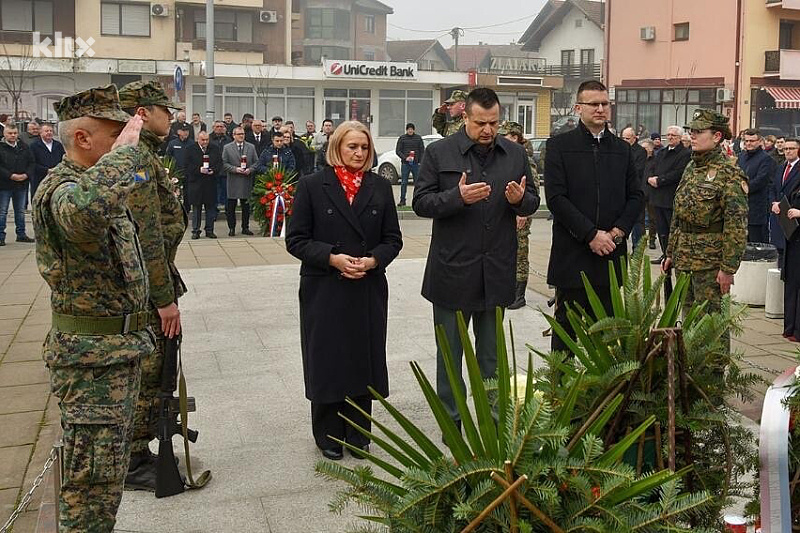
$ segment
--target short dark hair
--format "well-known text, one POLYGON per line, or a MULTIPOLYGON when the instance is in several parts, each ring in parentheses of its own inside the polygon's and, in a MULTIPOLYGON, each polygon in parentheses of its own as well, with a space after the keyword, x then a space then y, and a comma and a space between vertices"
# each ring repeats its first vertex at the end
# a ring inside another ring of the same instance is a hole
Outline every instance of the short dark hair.
POLYGON ((788 142, 793 142, 799 145, 800 147, 800 139, 799 139, 795 137, 789 137, 785 138, 785 143, 788 142))
POLYGON ((322 121, 322 125, 324 125, 326 123, 331 123, 329 124, 333 125, 333 123, 332 119, 328 118, 326 118, 322 121))
POLYGON ((288 120, 284 122, 284 125, 295 125, 295 124, 292 120, 288 120))
POLYGON ((406 130, 410 128, 415 130, 416 129, 414 124, 412 123, 407 123, 405 127, 406 130))
POLYGON ((474 89, 468 94, 466 100, 465 109, 468 114, 473 104, 477 104, 484 109, 490 109, 497 105, 499 106, 499 99, 495 91, 486 87, 481 87, 474 89))
POLYGON ((607 91, 607 88, 604 84, 597 80, 592 79, 584 81, 579 85, 576 95, 578 97, 580 97, 581 93, 585 91, 607 91))
POLYGON ((760 130, 756 128, 748 128, 750 129, 746 129, 743 133, 743 135, 752 136, 758 136, 760 139, 761 135, 760 130))
POLYGON ((272 130, 271 133, 271 138, 279 137, 283 138, 283 133, 279 131, 272 130))
POLYGON ((233 117, 232 113, 228 112, 226 112, 225 114, 224 112, 224 117, 226 117, 230 116, 231 118, 233 117))
POLYGON ((243 121, 249 119, 251 120, 255 118, 254 117, 253 115, 249 113, 245 113, 244 115, 243 113, 242 119, 243 121))

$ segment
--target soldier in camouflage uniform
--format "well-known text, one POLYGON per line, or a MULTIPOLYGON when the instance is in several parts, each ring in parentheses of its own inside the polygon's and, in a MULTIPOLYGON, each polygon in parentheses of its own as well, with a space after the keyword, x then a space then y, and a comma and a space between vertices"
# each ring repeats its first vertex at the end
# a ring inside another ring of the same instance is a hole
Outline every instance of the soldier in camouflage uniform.
MULTIPOLYGON (((515 301, 507 307, 512 310, 521 308, 526 305, 525 294, 530 269, 529 258, 529 239, 532 216, 524 217, 516 217, 517 227, 516 287, 515 301)), ((533 154, 533 149, 529 140, 525 139, 522 126, 518 122, 508 121, 503 121, 498 130, 498 134, 503 135, 508 139, 522 145, 526 151, 531 169, 534 186, 538 192, 540 185, 539 177, 533 154)))
POLYGON ((166 338, 180 334, 180 315, 176 301, 186 291, 174 262, 177 250, 187 225, 187 217, 161 162, 156 153, 163 137, 168 135, 172 113, 169 109, 179 109, 170 100, 157 82, 138 82, 129 83, 120 89, 120 103, 127 113, 141 116, 144 122, 141 134, 141 144, 147 170, 151 179, 141 183, 130 194, 128 204, 137 226, 143 255, 147 268, 150 286, 151 326, 157 337, 156 350, 148 357, 143 359, 141 387, 134 418, 134 429, 129 472, 125 482, 126 488, 155 491, 156 457, 149 452, 148 443, 156 437, 155 421, 151 416, 152 407, 161 387, 161 376, 166 338))
POLYGON ((464 124, 464 114, 467 95, 467 91, 458 90, 454 90, 451 95, 439 108, 435 110, 432 116, 432 126, 438 133, 444 137, 451 135, 459 131, 464 124), (447 117, 449 113, 452 120, 448 122, 447 117))
POLYGON ((44 178, 33 199, 33 221, 36 233, 37 267, 51 289, 52 327, 44 344, 43 357, 49 369, 52 393, 59 399, 64 446, 64 474, 59 501, 59 532, 112 532, 121 498, 130 448, 131 425, 140 380, 140 360, 154 351, 154 337, 148 329, 148 281, 132 217, 125 203, 138 182, 148 180, 138 142, 142 119, 131 119, 120 107, 115 85, 91 89, 63 99, 54 106, 60 122, 61 137, 67 157, 44 178))
POLYGON ((739 266, 746 244, 748 212, 748 179, 742 170, 722 153, 719 143, 732 137, 727 118, 713 110, 700 108, 695 111, 691 123, 687 126, 691 131, 693 153, 691 161, 686 167, 676 192, 673 217, 670 230, 671 237, 662 268, 665 272, 673 265, 677 271, 690 274, 691 280, 684 306, 686 312, 695 301, 707 301, 707 312, 720 311, 721 297, 729 292, 733 277, 739 266))

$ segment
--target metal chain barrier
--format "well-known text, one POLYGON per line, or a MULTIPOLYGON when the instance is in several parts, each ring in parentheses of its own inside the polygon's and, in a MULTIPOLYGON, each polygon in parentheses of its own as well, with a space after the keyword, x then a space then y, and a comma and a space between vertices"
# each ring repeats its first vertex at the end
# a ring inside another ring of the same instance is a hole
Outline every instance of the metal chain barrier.
MULTIPOLYGON (((61 456, 64 447, 59 443, 54 445, 48 457, 40 474, 34 480, 31 488, 24 496, 15 510, 13 511, 8 519, 0 529, 0 533, 8 533, 12 528, 14 523, 22 513, 24 513, 31 502, 34 494, 43 481, 46 474, 53 465, 57 463, 57 467, 54 473, 57 477, 54 483, 57 497, 60 489, 61 470, 63 462, 61 456)), ((56 498, 56 510, 58 500, 56 498)))

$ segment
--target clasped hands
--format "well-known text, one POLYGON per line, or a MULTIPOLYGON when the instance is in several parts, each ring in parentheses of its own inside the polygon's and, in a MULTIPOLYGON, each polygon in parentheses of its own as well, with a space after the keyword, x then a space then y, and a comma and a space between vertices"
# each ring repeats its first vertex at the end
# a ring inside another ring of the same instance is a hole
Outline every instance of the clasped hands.
POLYGON ((329 260, 329 264, 340 271, 341 275, 348 279, 360 279, 366 276, 368 270, 375 268, 378 263, 374 257, 353 257, 346 254, 330 254, 329 260))
MULTIPOLYGON (((485 182, 479 182, 471 184, 466 183, 467 176, 465 172, 462 172, 461 178, 458 184, 459 190, 464 204, 469 205, 473 204, 481 200, 488 198, 491 192, 491 186, 485 182)), ((518 183, 512 180, 507 185, 505 191, 505 196, 509 203, 516 206, 521 203, 525 193, 526 177, 523 175, 518 183)))
POLYGON ((26 173, 22 173, 18 174, 11 174, 9 178, 13 181, 17 181, 19 182, 24 181, 28 179, 28 177, 26 173))
POLYGON ((236 167, 236 173, 240 174, 249 175, 251 172, 251 168, 246 168, 244 169, 240 167, 236 167))
POLYGON ((614 241, 615 238, 624 237, 625 233, 620 229, 614 226, 610 231, 598 230, 594 238, 590 241, 589 245, 592 252, 598 255, 603 256, 610 254, 615 250, 617 245, 614 241))

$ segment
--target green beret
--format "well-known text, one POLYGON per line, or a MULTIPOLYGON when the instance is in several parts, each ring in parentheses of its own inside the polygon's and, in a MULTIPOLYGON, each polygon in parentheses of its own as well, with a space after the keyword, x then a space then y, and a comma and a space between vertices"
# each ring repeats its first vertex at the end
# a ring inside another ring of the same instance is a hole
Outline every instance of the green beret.
POLYGON ((460 101, 466 101, 467 96, 467 92, 462 90, 454 90, 449 97, 444 103, 451 104, 460 101))
POLYGON ((131 117, 122 110, 116 85, 113 84, 103 87, 89 89, 64 98, 52 105, 60 121, 65 121, 77 118, 86 117, 105 119, 121 122, 127 122, 131 117))
POLYGON ((710 129, 720 131, 723 135, 723 139, 732 139, 732 133, 729 124, 729 118, 712 109, 704 108, 698 108, 693 113, 691 122, 685 127, 691 130, 703 130, 710 129))
POLYGON ((120 89, 119 93, 121 105, 124 109, 130 109, 143 106, 158 105, 177 110, 183 109, 171 101, 160 84, 154 81, 138 81, 127 84, 120 89))

